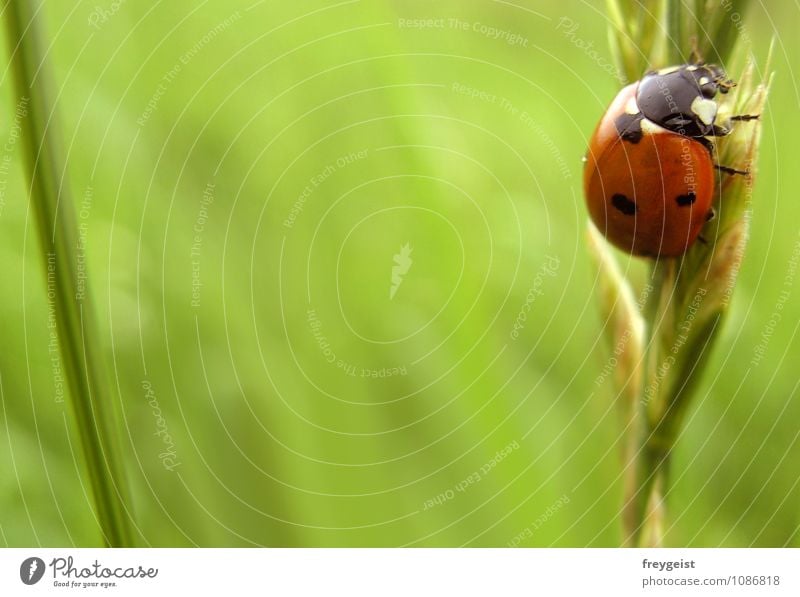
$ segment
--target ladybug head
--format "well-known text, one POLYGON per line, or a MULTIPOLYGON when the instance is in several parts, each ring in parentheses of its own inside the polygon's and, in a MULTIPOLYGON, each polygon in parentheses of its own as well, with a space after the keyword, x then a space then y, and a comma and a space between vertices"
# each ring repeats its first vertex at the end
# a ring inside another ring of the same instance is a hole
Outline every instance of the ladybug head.
POLYGON ((639 83, 636 96, 636 102, 643 117, 664 128, 689 137, 701 137, 713 134, 717 110, 717 105, 714 99, 718 93, 726 93, 734 84, 727 76, 721 67, 708 64, 685 64, 647 73, 639 83))
POLYGON ((707 99, 713 99, 718 92, 725 94, 736 84, 728 78, 725 72, 721 67, 711 64, 700 64, 698 65, 688 65, 683 69, 684 76, 688 79, 690 78, 694 80, 702 95, 707 99))

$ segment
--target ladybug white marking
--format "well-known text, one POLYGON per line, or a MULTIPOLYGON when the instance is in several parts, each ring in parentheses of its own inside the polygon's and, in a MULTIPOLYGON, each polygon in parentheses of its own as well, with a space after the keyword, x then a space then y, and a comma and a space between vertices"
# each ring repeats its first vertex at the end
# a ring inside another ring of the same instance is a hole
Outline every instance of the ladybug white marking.
POLYGON ((711 125, 714 121, 717 114, 717 105, 714 101, 703 98, 699 96, 692 101, 691 108, 692 112, 697 115, 704 124, 711 125))
POLYGON ((646 118, 643 118, 640 123, 641 129, 644 134, 657 134, 665 132, 665 129, 657 124, 646 118))

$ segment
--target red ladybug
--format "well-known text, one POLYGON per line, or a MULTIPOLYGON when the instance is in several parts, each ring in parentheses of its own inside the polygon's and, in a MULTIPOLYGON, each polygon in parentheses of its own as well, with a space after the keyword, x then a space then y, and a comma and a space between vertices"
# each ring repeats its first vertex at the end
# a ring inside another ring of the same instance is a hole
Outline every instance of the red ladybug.
MULTIPOLYGON (((591 219, 613 245, 632 254, 653 257, 680 256, 695 242, 705 222, 713 216, 712 204, 717 170, 734 174, 747 173, 714 164, 711 138, 730 134, 730 123, 718 123, 715 96, 728 91, 734 84, 718 66, 703 64, 687 64, 647 73, 641 80, 622 89, 603 116, 590 142, 584 170, 584 190, 591 219)), ((735 116, 729 120, 750 120, 756 116, 735 116)))

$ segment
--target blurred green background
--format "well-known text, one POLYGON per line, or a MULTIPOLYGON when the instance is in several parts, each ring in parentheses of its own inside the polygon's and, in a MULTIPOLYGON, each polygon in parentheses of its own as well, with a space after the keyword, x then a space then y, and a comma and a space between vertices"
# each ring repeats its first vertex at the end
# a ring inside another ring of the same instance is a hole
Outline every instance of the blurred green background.
MULTIPOLYGON (((580 162, 593 127, 621 84, 611 72, 603 3, 370 1, 340 2, 96 2, 43 2, 68 170, 113 388, 123 416, 119 426, 142 546, 614 546, 620 543, 621 437, 611 382, 598 379, 608 361, 593 295, 594 275, 586 250, 580 162)), ((775 35, 774 83, 764 124, 760 170, 752 207, 752 236, 730 317, 678 445, 669 503, 668 546, 798 546, 800 474, 798 375, 800 292, 790 274, 800 249, 797 152, 800 49, 797 5, 770 1, 754 7, 744 24, 755 55, 763 60, 775 35)), ((25 190, 13 92, 7 70, 3 75, 0 143, 9 166, 0 168, 0 305, 2 403, 0 436, 0 545, 100 546, 77 442, 51 359, 43 266, 25 190)), ((642 264, 619 255, 632 277, 641 277, 642 264)))

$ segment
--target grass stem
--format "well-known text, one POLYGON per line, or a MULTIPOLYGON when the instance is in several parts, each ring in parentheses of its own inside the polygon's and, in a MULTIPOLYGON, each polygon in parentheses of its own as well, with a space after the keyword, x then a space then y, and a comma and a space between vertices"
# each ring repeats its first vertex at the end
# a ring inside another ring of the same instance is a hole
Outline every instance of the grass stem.
POLYGON ((78 238, 74 207, 69 189, 65 159, 58 138, 52 88, 40 29, 41 9, 28 0, 10 0, 6 6, 5 23, 17 98, 27 103, 28 115, 24 120, 22 136, 25 150, 25 163, 30 179, 30 199, 41 246, 43 262, 60 349, 69 389, 71 408, 94 499, 95 510, 106 545, 114 547, 133 546, 133 538, 124 471, 116 434, 115 415, 95 321, 87 286, 84 299, 78 300, 77 246, 78 238))
MULTIPOLYGON (((745 216, 752 189, 760 131, 759 120, 738 120, 731 134, 714 140, 719 162, 748 174, 744 175, 719 174, 715 189, 715 209, 720 216, 706 226, 705 243, 696 243, 679 259, 658 259, 651 264, 648 296, 641 313, 627 315, 639 325, 640 314, 644 333, 640 361, 623 363, 622 380, 641 379, 635 410, 625 400, 627 439, 624 447, 626 467, 622 520, 624 545, 662 546, 670 457, 680 434, 684 418, 710 357, 727 311, 748 239, 748 220, 745 216)), ((745 0, 694 2, 692 14, 685 0, 641 3, 607 0, 612 46, 619 67, 631 81, 641 76, 640 62, 653 69, 680 64, 692 57, 723 65, 736 64, 738 87, 719 100, 721 115, 763 114, 771 76, 755 81, 753 61, 741 64, 742 51, 736 51, 739 30, 736 25, 749 3, 745 0), (702 25, 707 35, 698 40, 702 25), (640 61, 629 59, 638 53, 640 61)), ((629 294, 627 281, 617 278, 615 296, 629 294)), ((619 342, 619 329, 625 329, 624 322, 611 329, 610 343, 619 342)), ((590 246, 594 255, 605 253, 597 241, 590 246)), ((601 289, 600 305, 608 313, 607 298, 601 289)), ((601 272, 615 271, 611 266, 605 265, 601 272)))

